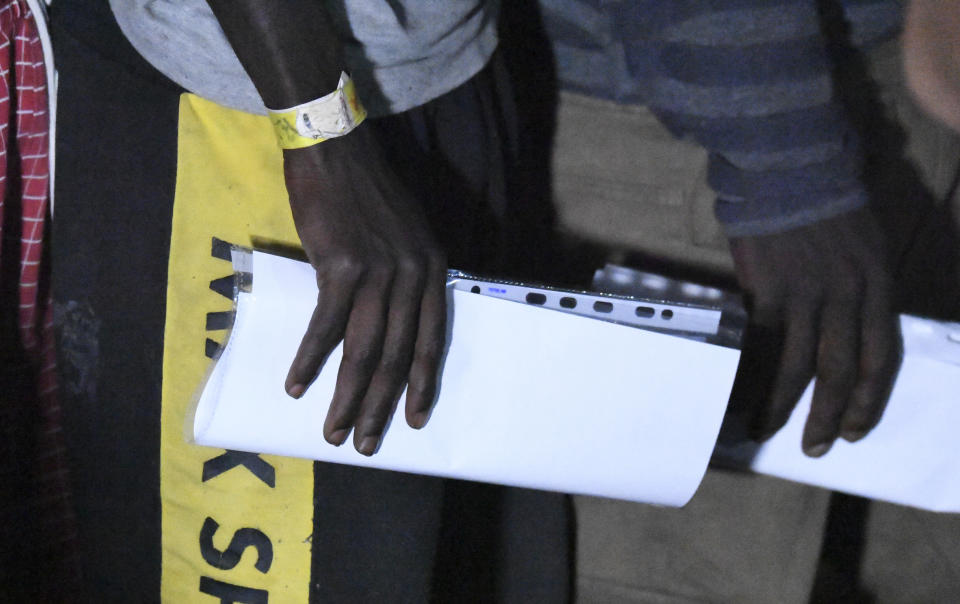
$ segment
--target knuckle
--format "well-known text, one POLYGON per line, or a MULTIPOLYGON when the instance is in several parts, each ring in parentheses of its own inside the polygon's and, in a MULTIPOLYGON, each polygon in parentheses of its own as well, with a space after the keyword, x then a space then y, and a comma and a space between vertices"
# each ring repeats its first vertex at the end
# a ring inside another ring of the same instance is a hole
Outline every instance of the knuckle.
POLYGON ((817 380, 825 387, 834 392, 842 391, 844 392, 852 390, 856 383, 858 377, 856 368, 848 363, 826 363, 818 365, 817 376, 817 380))
POLYGON ((900 363, 900 358, 896 351, 886 354, 868 355, 861 361, 860 374, 861 380, 867 382, 881 382, 892 378, 900 363))
POLYGON ((865 362, 863 362, 859 370, 859 383, 867 385, 874 385, 882 382, 887 373, 886 368, 882 365, 865 362))
POLYGON ((318 270, 318 279, 325 276, 340 280, 345 279, 360 279, 368 270, 368 264, 353 254, 340 253, 331 255, 326 258, 321 262, 321 266, 318 270))
POLYGON ((396 381, 397 378, 405 373, 409 365, 409 356, 395 351, 391 351, 383 354, 379 362, 379 371, 396 381))
POLYGON ((369 367, 374 365, 379 359, 379 351, 370 346, 354 346, 346 347, 345 345, 343 355, 343 362, 351 366, 364 367, 369 367))
POLYGON ((817 347, 816 368, 818 376, 839 376, 849 374, 857 374, 859 367, 859 357, 850 340, 837 337, 830 339, 822 333, 817 347))
POLYGON ((398 273, 408 277, 424 273, 425 260, 415 253, 406 253, 399 256, 396 263, 398 273))
POLYGON ((859 368, 856 359, 832 349, 822 350, 818 356, 816 364, 816 378, 818 382, 832 391, 843 390, 851 390, 855 385, 859 376, 859 368))
POLYGON ((403 286, 408 289, 414 291, 421 289, 426 277, 426 265, 423 259, 415 255, 404 255, 397 259, 397 275, 403 282, 403 286))
POLYGON ((417 344, 416 357, 418 360, 435 361, 441 357, 444 351, 445 345, 444 339, 440 338, 428 338, 417 344))
POLYGON ((324 338, 323 329, 319 322, 313 316, 311 321, 301 340, 300 350, 298 355, 301 359, 317 355, 316 350, 322 345, 324 338))
POLYGON ((357 423, 357 433, 363 435, 380 435, 383 431, 388 421, 390 413, 390 407, 384 404, 378 404, 365 411, 363 417, 361 417, 357 423))
POLYGON ((433 247, 429 247, 424 253, 427 265, 430 272, 438 272, 445 273, 447 266, 447 260, 445 255, 439 248, 433 247))
POLYGON ((819 431, 835 426, 841 419, 845 413, 846 405, 845 401, 832 399, 830 400, 823 400, 818 404, 814 404, 811 408, 808 420, 813 427, 819 431))

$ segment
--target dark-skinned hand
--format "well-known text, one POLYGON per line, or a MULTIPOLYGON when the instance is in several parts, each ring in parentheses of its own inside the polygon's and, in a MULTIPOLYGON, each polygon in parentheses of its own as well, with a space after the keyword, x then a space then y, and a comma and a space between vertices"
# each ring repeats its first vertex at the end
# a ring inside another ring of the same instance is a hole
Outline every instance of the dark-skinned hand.
POLYGON ((344 345, 334 396, 323 427, 324 438, 335 446, 343 443, 353 428, 355 449, 364 455, 374 455, 404 387, 408 385, 405 410, 407 424, 418 429, 426 424, 434 397, 445 340, 446 312, 445 289, 446 262, 434 241, 417 199, 413 199, 388 165, 369 127, 362 126, 348 135, 304 149, 283 151, 285 179, 294 219, 303 246, 315 271, 319 291, 317 304, 284 385, 292 397, 300 397, 318 373, 330 351, 342 340, 344 345))
POLYGON ((900 362, 901 341, 897 317, 892 308, 890 280, 879 227, 866 209, 777 234, 732 238, 730 242, 738 279, 751 303, 751 322, 766 328, 783 330, 784 342, 770 397, 758 415, 754 428, 762 440, 770 437, 784 425, 812 377, 816 377, 812 404, 801 443, 805 454, 816 458, 825 454, 838 436, 852 442, 862 438, 879 422, 900 362))

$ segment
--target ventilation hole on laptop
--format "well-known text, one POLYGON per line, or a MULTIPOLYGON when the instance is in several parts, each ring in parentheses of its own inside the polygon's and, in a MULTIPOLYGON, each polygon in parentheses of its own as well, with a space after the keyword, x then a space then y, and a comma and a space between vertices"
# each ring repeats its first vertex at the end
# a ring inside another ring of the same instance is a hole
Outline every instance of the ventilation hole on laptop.
POLYGON ((533 292, 531 292, 526 295, 526 302, 530 304, 539 305, 543 305, 546 301, 546 297, 544 294, 533 292))
POLYGON ((594 311, 601 313, 608 313, 612 312, 613 308, 613 304, 609 302, 601 301, 596 301, 593 305, 594 311))
POLYGON ((666 309, 661 312, 661 318, 665 320, 669 320, 673 318, 674 314, 672 310, 666 309))
POLYGON ((562 297, 559 302, 561 307, 567 309, 572 309, 576 308, 577 304, 577 300, 572 297, 562 297))
POLYGON ((481 288, 480 287, 475 285, 470 289, 471 293, 478 294, 481 292, 481 288))
POLYGON ((638 306, 635 311, 636 316, 643 318, 650 318, 655 315, 655 311, 653 308, 644 306, 638 306))

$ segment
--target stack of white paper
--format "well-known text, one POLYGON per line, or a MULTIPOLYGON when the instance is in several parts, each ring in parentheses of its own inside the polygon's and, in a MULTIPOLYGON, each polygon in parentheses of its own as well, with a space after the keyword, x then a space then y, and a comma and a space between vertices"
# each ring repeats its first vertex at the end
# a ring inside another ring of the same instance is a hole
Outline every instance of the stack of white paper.
MULTIPOLYGON (((740 356, 737 350, 448 288, 450 343, 439 399, 429 425, 419 432, 406 427, 401 410, 374 458, 361 457, 348 443, 338 449, 323 441, 321 430, 334 387, 341 351, 336 349, 303 399, 290 399, 282 389, 286 373, 313 309, 317 286, 308 264, 254 252, 252 293, 240 293, 234 330, 207 383, 188 428, 197 443, 222 448, 295 456, 334 462, 679 506, 694 494, 711 456, 740 356)), ((956 446, 960 414, 960 325, 901 316, 905 359, 882 421, 866 438, 852 445, 840 439, 826 456, 815 460, 802 455, 800 441, 814 386, 807 390, 784 429, 757 450, 749 466, 755 472, 930 510, 960 512, 960 449, 956 446)))
POLYGON ((448 290, 451 331, 439 397, 429 425, 419 432, 406 426, 399 411, 377 455, 369 459, 355 452, 348 443, 336 449, 322 439, 322 426, 334 387, 341 351, 336 349, 303 399, 293 400, 282 390, 286 373, 312 312, 316 294, 314 273, 308 264, 254 252, 252 293, 240 293, 233 332, 205 387, 190 427, 196 443, 223 448, 295 456, 334 462, 679 506, 693 496, 708 463, 726 406, 739 357, 736 350, 460 291, 448 290))

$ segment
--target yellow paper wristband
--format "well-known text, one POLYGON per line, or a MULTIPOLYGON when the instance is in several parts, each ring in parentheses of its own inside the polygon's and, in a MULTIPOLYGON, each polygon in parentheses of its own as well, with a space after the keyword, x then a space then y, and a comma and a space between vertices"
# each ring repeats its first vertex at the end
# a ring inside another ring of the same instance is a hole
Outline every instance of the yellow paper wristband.
POLYGON ((268 114, 275 131, 280 147, 284 149, 296 149, 311 146, 332 138, 345 135, 361 124, 368 114, 357 97, 353 82, 346 73, 341 73, 337 90, 325 96, 291 108, 279 110, 268 109, 268 114))

